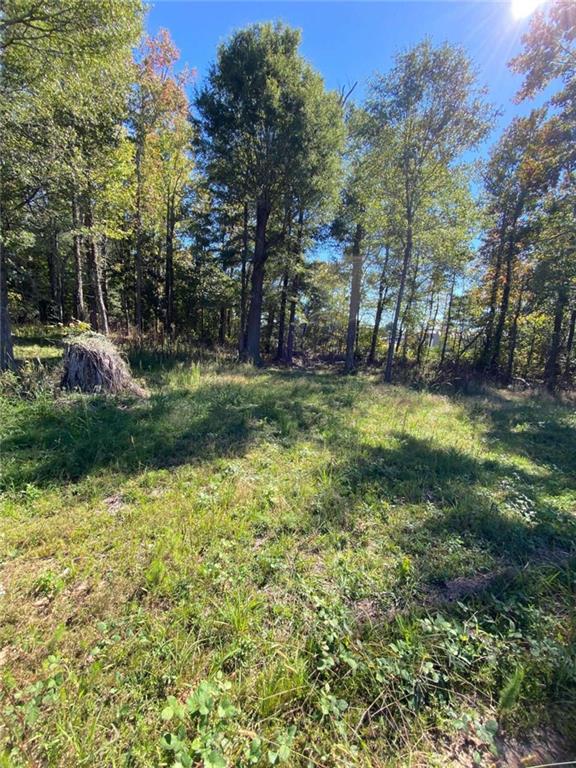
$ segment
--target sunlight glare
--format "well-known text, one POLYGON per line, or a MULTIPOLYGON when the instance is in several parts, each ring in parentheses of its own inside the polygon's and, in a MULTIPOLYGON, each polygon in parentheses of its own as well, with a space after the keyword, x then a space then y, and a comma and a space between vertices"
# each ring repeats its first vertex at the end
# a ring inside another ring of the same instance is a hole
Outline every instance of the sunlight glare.
POLYGON ((519 19, 524 18, 532 14, 543 1, 544 0, 511 0, 511 11, 514 18, 519 19))

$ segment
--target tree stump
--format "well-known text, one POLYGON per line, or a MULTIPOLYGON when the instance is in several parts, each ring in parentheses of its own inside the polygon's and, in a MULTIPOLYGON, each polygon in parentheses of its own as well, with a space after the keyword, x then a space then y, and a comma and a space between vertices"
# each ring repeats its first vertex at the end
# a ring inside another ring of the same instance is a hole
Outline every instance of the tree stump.
POLYGON ((95 333, 85 333, 67 339, 64 356, 64 369, 61 381, 61 387, 68 390, 89 393, 113 394, 128 393, 142 397, 146 395, 146 391, 133 379, 127 363, 111 341, 102 335, 95 333))

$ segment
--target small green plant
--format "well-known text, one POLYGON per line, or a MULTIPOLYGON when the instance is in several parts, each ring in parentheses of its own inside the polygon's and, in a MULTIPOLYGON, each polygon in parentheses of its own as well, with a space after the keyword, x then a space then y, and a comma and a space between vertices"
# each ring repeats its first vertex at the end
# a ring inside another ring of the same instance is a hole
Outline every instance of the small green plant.
POLYGON ((413 566, 412 561, 410 557, 405 554, 401 559, 398 564, 398 572, 401 582, 407 582, 413 574, 413 566))
POLYGON ((145 574, 145 580, 148 591, 153 591, 163 585, 167 578, 167 569, 162 559, 158 558, 154 558, 148 567, 145 574))
POLYGON ((286 763, 290 757, 297 727, 291 726, 272 740, 264 739, 251 732, 241 728, 239 724, 241 713, 230 697, 231 683, 219 672, 214 679, 202 681, 193 693, 183 702, 173 696, 169 697, 161 715, 163 722, 174 724, 174 728, 162 737, 162 748, 172 755, 172 768, 188 768, 199 763, 206 768, 225 768, 230 765, 241 766, 255 765, 264 760, 269 767, 286 763), (264 742, 269 743, 269 749, 264 749, 264 742))
POLYGON ((273 766, 288 762, 292 752, 292 745, 296 732, 296 726, 290 726, 286 731, 278 736, 274 747, 267 750, 268 765, 273 766))
POLYGON ((346 732, 346 728, 342 718, 349 706, 346 700, 339 698, 332 694, 329 683, 325 683, 320 692, 318 703, 318 708, 322 719, 327 718, 340 734, 344 736, 346 732))
POLYGON ((206 768, 224 768, 228 764, 224 756, 228 740, 227 735, 230 729, 230 724, 238 712, 227 694, 232 685, 219 674, 213 681, 202 681, 196 690, 182 703, 174 697, 170 697, 161 714, 163 721, 176 724, 176 729, 165 734, 162 739, 162 747, 173 754, 173 767, 178 768, 185 768, 200 760, 206 768), (190 730, 196 734, 189 740, 190 730))
POLYGON ((37 577, 32 584, 31 595, 38 597, 45 597, 52 599, 64 589, 67 572, 65 571, 61 574, 54 573, 53 571, 48 570, 37 577))
POLYGON ((519 698, 525 674, 524 667, 518 666, 507 680, 502 688, 499 699, 499 710, 503 712, 508 712, 513 710, 519 698))
POLYGON ((317 628, 312 639, 312 650, 317 659, 316 669, 322 679, 330 675, 336 670, 341 668, 355 673, 360 663, 352 638, 352 631, 348 621, 348 616, 343 607, 327 601, 320 596, 314 594, 312 601, 317 622, 317 628))
POLYGON ((30 684, 22 690, 12 690, 12 686, 6 686, 4 694, 0 696, 0 706, 7 732, 13 742, 17 743, 29 737, 30 733, 34 732, 38 722, 42 716, 47 717, 59 700, 60 692, 64 683, 64 674, 60 667, 60 660, 55 656, 51 654, 44 663, 46 677, 30 684))
POLYGON ((75 333, 80 334, 88 333, 91 329, 91 325, 88 323, 77 319, 73 319, 68 325, 68 330, 71 335, 75 333))
MULTIPOLYGON (((484 765, 483 754, 487 751, 493 757, 498 757, 498 750, 495 739, 498 729, 498 724, 496 720, 490 719, 484 721, 476 714, 463 713, 462 715, 454 720, 453 725, 457 730, 462 732, 475 744, 475 748, 472 753, 472 758, 474 765, 479 767, 484 765)), ((494 761, 490 759, 490 765, 494 761)))

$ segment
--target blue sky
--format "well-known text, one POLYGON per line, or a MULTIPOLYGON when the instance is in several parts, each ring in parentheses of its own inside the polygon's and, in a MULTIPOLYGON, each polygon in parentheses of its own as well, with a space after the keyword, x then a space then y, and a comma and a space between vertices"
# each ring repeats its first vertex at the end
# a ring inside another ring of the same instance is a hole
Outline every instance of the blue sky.
POLYGON ((439 3, 434 0, 374 1, 286 1, 264 0, 257 2, 206 0, 156 0, 151 6, 147 19, 147 31, 154 34, 161 27, 168 28, 181 53, 182 61, 197 69, 197 83, 202 81, 215 57, 217 46, 234 30, 255 21, 280 20, 302 29, 302 53, 323 76, 328 88, 339 88, 359 81, 354 96, 357 101, 362 99, 366 82, 375 71, 385 71, 391 66, 395 53, 411 46, 427 36, 437 43, 447 41, 463 45, 477 68, 480 82, 488 87, 490 100, 503 110, 488 141, 494 141, 515 114, 526 114, 534 104, 517 105, 512 102, 521 79, 509 70, 507 63, 520 48, 520 39, 528 24, 528 19, 517 20, 511 15, 510 0, 445 0, 439 3))
MULTIPOLYGON (((353 98, 361 103, 368 79, 375 71, 385 72, 392 65, 395 54, 412 46, 427 36, 435 43, 452 42, 464 47, 476 67, 480 84, 487 87, 489 100, 502 111, 478 154, 483 157, 515 115, 526 114, 545 99, 543 95, 538 102, 514 104, 514 96, 522 80, 507 67, 508 61, 521 49, 521 37, 528 27, 529 19, 515 19, 511 12, 511 0, 343 0, 263 0, 248 2, 241 0, 155 0, 151 5, 147 20, 147 31, 154 35, 161 27, 168 28, 181 53, 181 61, 198 70, 196 84, 201 83, 216 55, 217 47, 235 30, 256 21, 281 20, 302 30, 302 54, 323 76, 328 88, 339 89, 358 82, 353 98)), ((325 243, 313 249, 315 257, 326 258, 336 255, 325 243)), ((471 160, 476 153, 470 152, 464 159, 471 160)), ((472 189, 479 191, 476 181, 472 189)))

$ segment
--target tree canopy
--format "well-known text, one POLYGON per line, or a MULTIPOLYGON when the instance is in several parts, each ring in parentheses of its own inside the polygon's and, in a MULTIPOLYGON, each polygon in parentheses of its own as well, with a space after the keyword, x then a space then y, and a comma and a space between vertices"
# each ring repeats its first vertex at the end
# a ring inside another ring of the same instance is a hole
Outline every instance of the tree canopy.
POLYGON ((514 119, 481 160, 477 154, 497 113, 463 49, 426 40, 397 55, 389 71, 377 73, 368 84, 364 103, 353 102, 354 92, 331 91, 300 52, 301 32, 280 23, 257 23, 235 32, 218 47, 213 65, 202 80, 181 60, 167 29, 150 38, 142 35, 143 8, 138 0, 5 0, 1 21, 1 179, 2 368, 14 365, 10 322, 88 323, 93 329, 169 344, 221 345, 252 362, 304 363, 311 359, 340 362, 348 373, 363 365, 382 365, 384 378, 440 379, 475 375, 505 383, 534 380, 554 390, 573 384, 576 315, 573 240, 575 10, 570 0, 555 0, 534 15, 511 67, 520 77, 517 99, 527 102, 546 90, 546 102, 527 116, 514 119))

